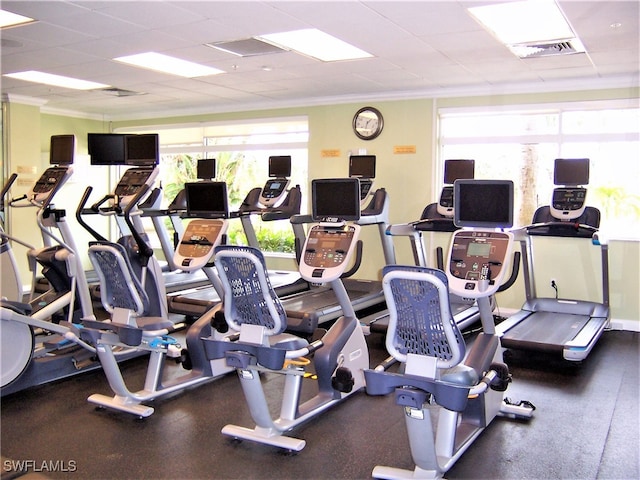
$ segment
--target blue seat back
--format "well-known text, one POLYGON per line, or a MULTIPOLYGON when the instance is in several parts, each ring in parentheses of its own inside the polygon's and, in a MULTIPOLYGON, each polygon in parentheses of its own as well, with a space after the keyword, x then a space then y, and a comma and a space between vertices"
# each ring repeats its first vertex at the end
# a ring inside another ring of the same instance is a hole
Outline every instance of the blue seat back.
POLYGON ((112 313, 116 307, 130 310, 134 316, 140 316, 149 310, 149 299, 138 278, 133 272, 129 259, 123 246, 117 243, 107 242, 91 242, 89 249, 89 257, 99 278, 101 301, 105 310, 112 313))
POLYGON ((408 353, 433 357, 437 360, 437 368, 449 368, 458 364, 464 359, 466 349, 463 337, 450 311, 448 284, 445 272, 436 269, 421 267, 390 265, 383 268, 383 287, 388 308, 390 313, 389 326, 387 333, 386 345, 390 354, 400 361, 406 362, 408 353))
POLYGON ((285 310, 270 283, 265 260, 260 250, 252 247, 226 245, 222 245, 215 248, 215 262, 224 291, 224 310, 227 323, 235 330, 239 330, 242 324, 259 325, 265 327, 266 334, 271 335, 282 333, 287 326, 285 310))

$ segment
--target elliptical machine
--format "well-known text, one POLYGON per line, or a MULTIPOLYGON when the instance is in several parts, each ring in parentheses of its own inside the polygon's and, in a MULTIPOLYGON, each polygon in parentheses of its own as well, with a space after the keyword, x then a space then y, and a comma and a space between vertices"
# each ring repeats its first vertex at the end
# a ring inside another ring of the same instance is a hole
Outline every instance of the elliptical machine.
MULTIPOLYGON (((454 464, 497 415, 521 418, 531 418, 534 407, 530 402, 511 403, 503 396, 511 380, 508 368, 502 361, 502 348, 495 329, 489 298, 498 290, 504 277, 513 242, 513 234, 497 229, 512 226, 513 182, 506 181, 458 180, 455 184, 456 225, 473 228, 457 231, 452 238, 446 272, 422 267, 389 266, 384 270, 383 285, 391 316, 385 344, 392 357, 376 368, 365 372, 368 395, 384 395, 395 392, 396 403, 403 407, 411 452, 416 467, 413 471, 377 466, 373 471, 374 478, 441 478, 454 464), (469 351, 449 308, 449 291, 477 299, 483 330, 475 339, 469 351), (386 371, 394 361, 404 363, 404 373, 386 371), (432 425, 431 410, 438 414, 437 426, 432 425)), ((515 280, 513 273, 509 283, 515 280)))
POLYGON ((37 220, 46 247, 38 249, 31 247, 27 253, 33 273, 32 290, 29 303, 2 301, 0 337, 1 342, 0 385, 2 396, 34 386, 70 376, 99 366, 93 357, 95 352, 92 346, 79 340, 79 326, 82 321, 95 319, 84 272, 72 234, 67 223, 65 210, 53 208, 52 202, 55 195, 72 174, 74 136, 68 135, 51 137, 51 166, 45 170, 27 195, 11 200, 11 207, 38 207, 37 220), (43 266, 43 273, 51 289, 35 297, 36 261, 43 266))
POLYGON ((340 302, 344 315, 337 320, 321 338, 310 343, 306 339, 290 334, 283 333, 287 327, 287 315, 269 281, 263 255, 252 247, 223 246, 216 248, 216 265, 225 290, 224 303, 225 317, 230 329, 240 334, 238 342, 206 341, 212 356, 226 359, 227 364, 236 368, 250 412, 256 424, 253 429, 227 424, 221 432, 233 438, 249 440, 294 451, 303 450, 306 441, 285 435, 288 431, 324 411, 364 387, 363 370, 369 367, 369 357, 365 338, 340 277, 352 257, 360 229, 359 225, 344 222, 357 220, 359 216, 360 191, 358 178, 316 180, 312 181, 313 216, 319 223, 312 226, 307 237, 300 262, 300 275, 309 282, 329 282, 340 302), (271 372, 285 375, 285 382, 279 419, 272 419, 262 382, 261 372, 271 372), (300 401, 303 378, 311 366, 307 355, 313 355, 313 363, 317 377, 317 394, 305 402, 300 401))

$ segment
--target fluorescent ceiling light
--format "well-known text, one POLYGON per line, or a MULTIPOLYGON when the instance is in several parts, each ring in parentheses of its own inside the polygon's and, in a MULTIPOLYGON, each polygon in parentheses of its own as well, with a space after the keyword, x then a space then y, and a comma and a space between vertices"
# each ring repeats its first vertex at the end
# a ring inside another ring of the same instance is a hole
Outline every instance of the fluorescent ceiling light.
POLYGON ((109 85, 88 81, 62 76, 32 70, 8 74, 3 76, 27 81, 37 83, 79 90, 89 90, 109 87, 109 85))
POLYGON ((139 54, 114 58, 114 60, 135 66, 189 78, 219 74, 225 72, 221 70, 158 53, 154 52, 148 52, 139 54))
POLYGON ((532 0, 502 3, 469 8, 468 11, 488 30, 494 34, 499 40, 508 45, 521 44, 535 42, 547 42, 571 39, 576 36, 557 4, 552 0, 532 0))
POLYGON ((0 28, 10 27, 15 26, 31 23, 37 21, 32 18, 13 13, 5 10, 0 10, 0 28))
POLYGON ((285 49, 292 50, 305 55, 327 62, 331 61, 348 60, 372 57, 372 55, 354 46, 316 29, 305 29, 301 30, 263 35, 255 38, 263 40, 285 49))

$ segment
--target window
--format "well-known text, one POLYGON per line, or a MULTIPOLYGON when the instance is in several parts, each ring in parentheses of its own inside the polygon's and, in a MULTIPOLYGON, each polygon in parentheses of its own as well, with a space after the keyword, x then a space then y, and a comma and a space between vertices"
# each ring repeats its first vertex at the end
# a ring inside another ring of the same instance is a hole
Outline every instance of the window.
MULTIPOLYGON (((308 123, 306 117, 289 118, 209 124, 152 127, 127 131, 132 133, 157 132, 160 136, 160 172, 159 179, 162 184, 165 204, 169 204, 181 190, 185 182, 196 181, 197 160, 204 158, 216 158, 216 180, 227 182, 230 211, 236 210, 252 188, 264 186, 268 176, 268 157, 276 155, 290 155, 292 159, 292 172, 290 186, 300 185, 304 188, 307 184, 308 158, 307 144, 308 140, 308 123)), ((253 223, 260 246, 264 252, 294 254, 294 238, 290 223, 286 221, 263 222, 256 216, 253 223)), ((229 220, 228 243, 246 244, 246 239, 239 220, 229 220)), ((169 221, 166 226, 171 229, 169 221)))
POLYGON ((470 158, 476 161, 476 178, 511 179, 516 185, 516 209, 514 223, 521 226, 530 223, 536 207, 549 204, 553 187, 553 167, 555 158, 590 158, 590 179, 588 190, 587 204, 597 207, 601 212, 601 230, 606 231, 610 237, 640 239, 640 161, 640 108, 592 102, 588 104, 542 105, 495 111, 475 109, 441 109, 438 113, 440 173, 445 159, 470 158))

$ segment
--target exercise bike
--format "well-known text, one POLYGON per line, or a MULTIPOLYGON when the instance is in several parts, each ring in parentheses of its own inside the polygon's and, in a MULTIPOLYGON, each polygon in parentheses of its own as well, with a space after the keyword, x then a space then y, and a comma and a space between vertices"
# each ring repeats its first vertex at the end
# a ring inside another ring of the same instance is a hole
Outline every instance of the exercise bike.
POLYGON ((285 434, 292 429, 355 393, 364 387, 363 370, 369 367, 369 357, 364 335, 340 277, 354 254, 360 226, 346 221, 358 220, 360 209, 360 192, 358 178, 316 180, 312 181, 313 218, 322 222, 311 227, 301 254, 300 273, 305 280, 317 283, 328 282, 338 298, 344 312, 320 339, 310 342, 304 338, 285 332, 287 325, 286 313, 269 281, 265 261, 260 251, 252 247, 220 246, 216 248, 215 262, 224 288, 224 314, 231 331, 239 332, 239 341, 232 343, 221 341, 205 341, 212 356, 226 359, 227 365, 235 367, 251 414, 256 425, 252 428, 227 424, 222 430, 222 434, 238 439, 249 440, 293 451, 301 451, 307 442, 285 434), (285 376, 279 419, 272 418, 261 380, 261 372, 280 373, 285 376), (304 378, 311 368, 311 354, 317 377, 317 394, 303 403, 301 392, 304 378))
MULTIPOLYGON (((145 403, 162 396, 210 381, 233 370, 221 359, 212 358, 205 349, 204 340, 213 339, 230 342, 234 335, 221 333, 213 326, 225 325, 219 306, 211 308, 191 325, 186 332, 186 349, 182 348, 175 338, 169 335, 175 324, 165 317, 144 316, 146 295, 143 286, 146 281, 162 282, 162 277, 146 278, 138 278, 128 260, 126 253, 119 243, 97 242, 89 247, 90 258, 100 278, 101 296, 104 307, 111 313, 111 323, 94 322, 86 325, 85 335, 90 335, 114 396, 95 394, 88 397, 88 401, 100 407, 130 413, 141 418, 151 416, 155 409, 145 403), (122 346, 150 354, 143 388, 138 391, 131 391, 125 381, 113 351, 122 346), (167 379, 164 372, 166 360, 174 358, 185 370, 182 375, 167 379)), ((176 249, 174 260, 185 272, 203 269, 222 299, 222 286, 212 267, 214 248, 220 244, 227 229, 228 206, 226 184, 222 182, 204 182, 186 183, 187 217, 191 218, 176 249)), ((150 258, 154 253, 130 221, 131 206, 151 188, 145 184, 124 211, 124 217, 139 248, 150 258)))
MULTIPOLYGON (((416 466, 413 471, 381 466, 375 467, 372 474, 375 478, 441 478, 455 463, 497 415, 527 419, 532 416, 534 406, 529 402, 512 403, 503 396, 511 380, 509 370, 502 360, 502 347, 496 334, 489 297, 497 292, 503 281, 513 242, 513 234, 497 229, 511 225, 508 209, 512 210, 513 184, 509 181, 458 180, 455 184, 456 212, 457 225, 471 227, 478 225, 485 227, 459 230, 453 234, 446 271, 423 267, 389 266, 383 271, 383 286, 390 312, 386 343, 391 358, 376 368, 365 372, 367 394, 384 395, 395 392, 395 402, 403 408, 411 453, 416 466), (483 329, 467 352, 464 339, 451 313, 449 292, 477 299, 483 329), (403 373, 387 371, 394 360, 403 364, 403 373), (432 413, 437 415, 437 427, 432 424, 432 413)), ((514 269, 508 283, 515 281, 514 269)))

